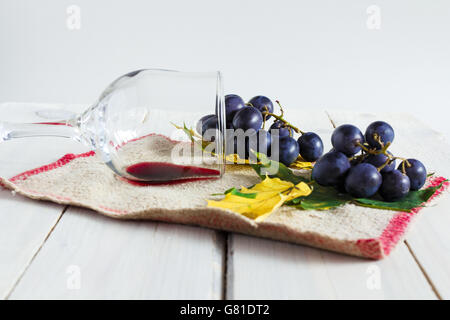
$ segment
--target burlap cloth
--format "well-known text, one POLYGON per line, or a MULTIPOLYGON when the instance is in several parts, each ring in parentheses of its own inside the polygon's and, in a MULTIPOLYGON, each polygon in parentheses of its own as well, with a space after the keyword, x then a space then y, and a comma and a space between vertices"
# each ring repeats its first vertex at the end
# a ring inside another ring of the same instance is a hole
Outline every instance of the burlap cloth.
MULTIPOLYGON (((145 219, 195 225, 313 246, 347 254, 377 259, 387 256, 404 235, 410 223, 421 208, 417 208, 410 213, 365 208, 349 204, 329 211, 306 211, 284 206, 260 223, 230 211, 206 207, 206 199, 212 199, 211 193, 222 193, 231 187, 250 186, 261 180, 248 165, 228 165, 224 177, 217 180, 205 180, 172 185, 142 186, 131 184, 115 175, 101 160, 95 151, 82 154, 68 154, 55 162, 17 175, 10 179, 0 178, 1 185, 29 198, 89 208, 101 214, 118 219, 145 219)), ((160 151, 150 148, 148 144, 170 145, 170 140, 160 136, 151 136, 128 143, 124 147, 130 157, 146 159, 148 150, 159 153, 160 160, 165 157, 160 151)), ((437 185, 445 179, 442 178, 429 179, 428 184, 437 185)), ((448 185, 444 185, 435 195, 440 194, 448 185)))

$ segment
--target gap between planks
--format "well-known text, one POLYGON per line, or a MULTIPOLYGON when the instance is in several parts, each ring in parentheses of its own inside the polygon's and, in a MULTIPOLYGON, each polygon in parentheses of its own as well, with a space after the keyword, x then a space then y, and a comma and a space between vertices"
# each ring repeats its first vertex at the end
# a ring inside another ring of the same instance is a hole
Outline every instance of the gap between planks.
MULTIPOLYGON (((420 270, 427 282, 430 286, 433 292, 439 300, 443 300, 442 297, 434 284, 431 279, 428 275, 425 269, 415 254, 414 251, 407 241, 408 240, 403 240, 403 244, 407 247, 408 251, 419 268, 420 270)), ((335 127, 336 129, 336 125, 330 114, 326 111, 325 112, 325 113, 334 129, 335 127)))
POLYGON ((53 225, 51 227, 42 242, 38 247, 28 262, 25 266, 23 270, 19 275, 16 280, 11 287, 7 292, 3 299, 8 301, 10 297, 25 274, 45 244, 48 239, 55 229, 62 217, 69 207, 69 205, 65 205, 60 214, 53 225))
POLYGON ((223 243, 223 247, 222 254, 223 255, 222 262, 222 285, 221 300, 227 300, 228 287, 227 283, 228 277, 228 271, 229 273, 228 264, 229 261, 228 256, 228 252, 230 247, 228 243, 231 237, 230 238, 230 233, 225 231, 226 232, 221 232, 223 235, 222 239, 223 243))
POLYGON ((407 240, 404 240, 403 242, 408 249, 414 260, 417 264, 422 273, 429 284, 432 290, 439 300, 443 300, 442 296, 441 295, 434 284, 423 266, 420 262, 407 240))
POLYGON ((234 252, 233 235, 236 235, 236 233, 231 234, 227 232, 226 247, 225 255, 226 267, 226 272, 224 275, 224 291, 223 300, 228 300, 233 299, 233 279, 234 275, 233 274, 234 270, 233 265, 233 256, 234 252))

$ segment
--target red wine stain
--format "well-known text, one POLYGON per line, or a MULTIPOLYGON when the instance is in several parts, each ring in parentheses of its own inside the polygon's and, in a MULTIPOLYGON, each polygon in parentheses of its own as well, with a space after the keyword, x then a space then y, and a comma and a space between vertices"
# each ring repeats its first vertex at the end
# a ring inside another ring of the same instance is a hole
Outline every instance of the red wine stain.
POLYGON ((206 178, 200 178, 202 177, 196 178, 180 179, 169 181, 162 181, 150 182, 131 180, 126 178, 120 177, 121 180, 126 182, 132 185, 139 186, 156 186, 173 185, 185 183, 189 182, 193 182, 205 180, 212 180, 217 179, 216 177, 206 178))
POLYGON ((146 180, 144 181, 139 181, 126 179, 130 184, 142 186, 157 185, 170 185, 183 183, 217 178, 220 174, 220 171, 214 169, 192 166, 179 165, 161 162, 142 162, 130 166, 125 169, 127 173, 141 180, 146 180))
POLYGON ((67 122, 39 122, 35 123, 32 124, 38 124, 53 125, 57 125, 70 126, 72 125, 65 123, 67 122))

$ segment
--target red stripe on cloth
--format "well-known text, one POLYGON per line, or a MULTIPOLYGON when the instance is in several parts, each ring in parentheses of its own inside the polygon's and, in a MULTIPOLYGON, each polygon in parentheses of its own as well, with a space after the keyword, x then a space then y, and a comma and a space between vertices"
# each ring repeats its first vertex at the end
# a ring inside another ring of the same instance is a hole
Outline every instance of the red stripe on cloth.
POLYGON ((9 179, 9 181, 13 182, 26 180, 29 177, 44 172, 58 168, 69 163, 73 160, 77 158, 94 156, 96 152, 92 151, 76 155, 74 154, 67 154, 58 160, 52 163, 45 165, 41 167, 29 170, 19 174, 9 179))
MULTIPOLYGON (((387 256, 403 236, 412 219, 423 207, 418 207, 411 210, 411 212, 399 212, 394 216, 378 238, 364 239, 360 239, 356 241, 356 244, 359 248, 362 254, 370 258, 376 259, 380 259, 384 256, 387 256)), ((429 202, 448 188, 450 182, 443 177, 437 177, 430 179, 427 187, 435 187, 442 184, 441 188, 437 189, 427 202, 429 202)))

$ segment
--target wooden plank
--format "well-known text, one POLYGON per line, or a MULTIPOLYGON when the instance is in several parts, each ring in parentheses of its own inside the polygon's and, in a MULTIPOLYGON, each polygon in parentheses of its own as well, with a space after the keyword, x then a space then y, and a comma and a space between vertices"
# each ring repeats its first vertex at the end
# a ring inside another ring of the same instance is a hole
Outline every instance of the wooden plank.
POLYGON ((119 221, 98 215, 89 210, 78 208, 70 208, 64 215, 55 230, 45 244, 12 294, 10 299, 217 299, 221 298, 223 273, 222 264, 223 237, 217 232, 208 229, 154 222, 119 221))
POLYGON ((20 196, 12 196, 10 192, 5 190, 0 190, 0 218, 2 222, 0 226, 0 294, 2 298, 6 297, 9 292, 43 242, 53 226, 55 225, 62 212, 63 206, 57 205, 49 205, 41 203, 37 204, 30 200, 20 196))
MULTIPOLYGON (((410 248, 432 283, 439 296, 444 299, 450 299, 450 234, 447 229, 450 224, 450 197, 446 195, 439 199, 438 205, 433 205, 422 212, 408 234, 407 239, 410 248)), ((340 120, 349 119, 363 130, 370 122, 381 119, 391 124, 396 132, 396 136, 392 148, 392 152, 397 155, 421 160, 427 168, 428 172, 434 172, 438 175, 450 177, 450 168, 448 164, 450 160, 450 146, 443 135, 426 126, 419 120, 410 115, 400 114, 381 114, 376 116, 372 114, 366 114, 355 117, 348 112, 333 112, 332 117, 340 120)))
MULTIPOLYGON (((0 226, 0 297, 6 297, 29 263, 32 258, 37 252, 52 228, 58 221, 64 207, 60 205, 33 201, 19 195, 12 195, 10 191, 0 188, 0 218, 2 222, 0 226)), ((80 147, 77 143, 58 138, 34 138, 0 143, 0 176, 9 177, 26 170, 37 167, 55 160, 62 154, 80 147)), ((56 108, 52 106, 38 105, 31 108, 27 105, 13 103, 11 104, 0 104, 0 120, 5 121, 39 121, 34 112, 42 108, 56 108)))
MULTIPOLYGON (((233 235, 230 240, 228 257, 227 298, 234 299, 382 299, 437 299, 417 264, 406 246, 402 244, 389 258, 381 261, 371 261, 328 252, 312 248, 273 241, 238 235, 233 235)), ((319 114, 308 112, 308 124, 312 130, 320 131, 327 150, 329 150, 332 127, 325 112, 319 114)))
POLYGON ((229 274, 227 278, 228 293, 227 298, 232 299, 432 299, 436 298, 405 245, 400 246, 392 256, 380 261, 373 261, 329 252, 313 248, 240 235, 235 235, 230 246, 231 250, 229 254, 229 274))
MULTIPOLYGON (((70 208, 62 217, 54 230, 11 293, 10 299, 34 298, 56 298, 60 299, 77 298, 118 298, 217 299, 222 297, 223 272, 224 238, 221 232, 199 228, 150 222, 129 222, 117 221, 97 215, 89 210, 70 208), (72 289, 77 286, 76 276, 80 270, 81 282, 80 289, 72 289)), ((48 108, 44 105, 30 106, 34 111, 48 108)), ((15 113, 15 122, 25 118, 15 113)), ((74 145, 70 145, 71 149, 64 152, 77 152, 74 145)), ((30 203, 31 208, 36 207, 37 202, 30 203)), ((9 103, 8 108, 12 109, 16 106, 9 103)), ((31 116, 24 121, 34 121, 31 116)), ((29 167, 29 163, 24 163, 24 169, 29 167)), ((52 207, 45 203, 44 208, 52 207)), ((17 216, 19 210, 12 214, 17 216)))

